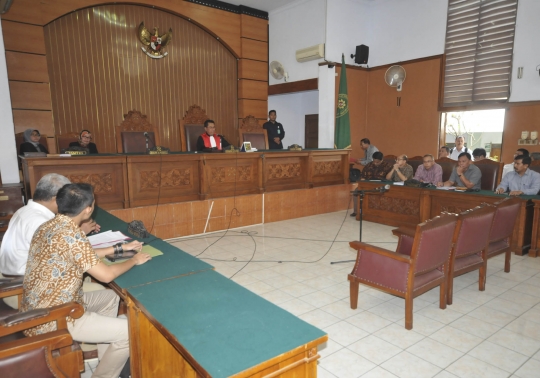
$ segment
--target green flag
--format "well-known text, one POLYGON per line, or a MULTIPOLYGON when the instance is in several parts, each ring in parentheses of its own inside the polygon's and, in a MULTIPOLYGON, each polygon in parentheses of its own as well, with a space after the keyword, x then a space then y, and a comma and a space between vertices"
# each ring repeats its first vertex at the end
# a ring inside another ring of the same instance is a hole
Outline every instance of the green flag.
POLYGON ((335 128, 335 149, 344 149, 351 148, 350 126, 347 87, 346 70, 344 56, 342 53, 342 61, 341 74, 337 106, 335 128))

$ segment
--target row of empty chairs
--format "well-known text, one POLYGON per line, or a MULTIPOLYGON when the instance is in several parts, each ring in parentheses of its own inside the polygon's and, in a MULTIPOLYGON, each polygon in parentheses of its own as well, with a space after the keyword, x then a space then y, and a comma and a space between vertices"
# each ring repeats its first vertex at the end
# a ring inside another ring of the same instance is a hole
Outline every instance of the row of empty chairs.
POLYGON ((405 299, 405 328, 410 330, 413 326, 413 299, 436 287, 440 287, 440 308, 445 309, 447 304, 451 305, 453 301, 453 278, 474 270, 479 270, 479 290, 484 292, 486 282, 487 260, 500 254, 505 254, 504 272, 510 272, 511 240, 515 223, 520 210, 521 200, 517 198, 507 198, 493 205, 485 204, 459 214, 444 213, 415 227, 417 229, 401 228, 392 231, 398 237, 399 241, 395 252, 360 242, 351 242, 350 246, 358 251, 355 265, 348 277, 350 284, 350 303, 352 310, 357 308, 360 282, 405 299))

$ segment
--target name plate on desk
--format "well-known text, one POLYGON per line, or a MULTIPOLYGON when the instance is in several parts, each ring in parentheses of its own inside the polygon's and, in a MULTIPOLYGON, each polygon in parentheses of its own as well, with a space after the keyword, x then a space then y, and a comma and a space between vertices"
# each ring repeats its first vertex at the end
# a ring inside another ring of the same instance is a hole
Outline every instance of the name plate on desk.
POLYGON ((169 154, 170 150, 169 148, 164 147, 160 146, 156 146, 147 150, 147 154, 152 155, 158 155, 165 154, 169 154))
POLYGON ((86 155, 89 153, 85 150, 82 151, 78 150, 67 150, 66 149, 65 154, 74 155, 86 155))

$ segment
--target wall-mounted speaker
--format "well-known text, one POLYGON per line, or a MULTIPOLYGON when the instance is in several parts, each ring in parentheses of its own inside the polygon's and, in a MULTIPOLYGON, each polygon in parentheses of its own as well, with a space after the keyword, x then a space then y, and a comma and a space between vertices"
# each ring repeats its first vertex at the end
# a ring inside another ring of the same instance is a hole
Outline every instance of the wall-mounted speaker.
POLYGON ((4 14, 5 13, 9 10, 11 5, 13 2, 13 0, 0 0, 0 14, 4 14))
POLYGON ((368 63, 369 51, 369 47, 365 45, 360 45, 356 46, 356 51, 354 56, 356 65, 357 64, 366 64, 368 63))

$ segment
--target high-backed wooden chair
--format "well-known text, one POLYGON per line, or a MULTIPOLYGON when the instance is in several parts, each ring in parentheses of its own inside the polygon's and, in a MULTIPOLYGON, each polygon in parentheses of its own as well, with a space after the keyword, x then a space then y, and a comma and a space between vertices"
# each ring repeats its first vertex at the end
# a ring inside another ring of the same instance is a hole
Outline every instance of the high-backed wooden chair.
POLYGON ((423 157, 421 156, 415 156, 408 159, 407 163, 413 168, 413 175, 416 174, 416 173, 418 166, 423 164, 423 157))
POLYGON ((268 150, 269 148, 268 138, 267 131, 259 124, 258 120, 254 117, 250 115, 243 119, 241 124, 239 128, 239 139, 240 143, 249 141, 252 147, 254 147, 258 150, 268 150))
MULTIPOLYGON (((23 132, 21 133, 16 133, 15 136, 17 155, 19 151, 21 145, 24 141, 24 134, 23 132)), ((39 142, 41 144, 44 146, 51 152, 48 146, 47 139, 47 135, 43 134, 42 133, 39 142)))
POLYGON ((385 161, 392 165, 396 163, 397 157, 396 155, 383 155, 383 161, 385 161))
POLYGON ((494 191, 498 185, 500 183, 503 169, 503 163, 496 162, 492 160, 488 159, 484 159, 479 161, 475 161, 474 163, 480 170, 482 174, 481 181, 481 189, 484 190, 494 191))
POLYGON ((538 173, 540 173, 540 160, 536 160, 532 161, 530 165, 529 164, 529 169, 538 173))
POLYGON ((150 124, 147 120, 147 116, 136 110, 132 110, 125 114, 124 115, 124 121, 118 126, 116 126, 116 132, 117 152, 121 153, 142 152, 146 152, 146 139, 143 132, 147 132, 149 136, 149 149, 160 145, 160 138, 158 128, 150 124))
POLYGON ((441 166, 443 171, 442 180, 443 182, 448 181, 452 172, 454 167, 457 165, 457 161, 453 160, 449 158, 444 157, 436 160, 434 161, 441 166))
POLYGON ((205 132, 204 127, 204 122, 209 119, 204 109, 197 105, 191 105, 185 114, 183 118, 179 120, 179 128, 181 143, 181 151, 196 151, 196 145, 198 137, 205 132))
POLYGON ((73 132, 72 132, 60 135, 57 135, 56 138, 57 150, 60 154, 62 150, 67 149, 69 148, 69 144, 73 142, 77 142, 79 139, 79 133, 73 132))

